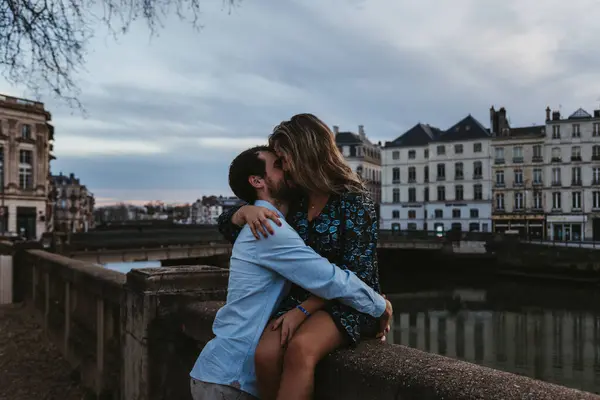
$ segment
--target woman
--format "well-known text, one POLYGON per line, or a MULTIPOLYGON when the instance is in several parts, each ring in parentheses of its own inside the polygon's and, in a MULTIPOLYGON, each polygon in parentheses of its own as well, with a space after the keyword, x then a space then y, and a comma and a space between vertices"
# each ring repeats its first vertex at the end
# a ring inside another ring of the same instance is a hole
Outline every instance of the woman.
MULTIPOLYGON (((290 204, 286 220, 316 252, 341 268, 351 270, 376 291, 380 291, 377 258, 377 221, 374 204, 368 196, 361 180, 348 166, 336 145, 334 135, 322 121, 310 114, 299 114, 276 127, 269 139, 269 144, 280 158, 282 168, 304 194, 290 204)), ((376 337, 379 327, 376 320, 336 301, 326 302, 297 286, 293 286, 264 332, 256 351, 255 360, 258 384, 262 399, 308 399, 313 395, 314 371, 318 362, 333 350, 349 344, 355 344, 364 336, 376 337)), ((243 224, 248 223, 258 240, 269 240, 267 233, 270 229, 267 219, 277 219, 273 212, 265 208, 246 205, 223 214, 219 217, 219 229, 233 243, 243 224), (261 233, 267 239, 259 239, 261 233)))

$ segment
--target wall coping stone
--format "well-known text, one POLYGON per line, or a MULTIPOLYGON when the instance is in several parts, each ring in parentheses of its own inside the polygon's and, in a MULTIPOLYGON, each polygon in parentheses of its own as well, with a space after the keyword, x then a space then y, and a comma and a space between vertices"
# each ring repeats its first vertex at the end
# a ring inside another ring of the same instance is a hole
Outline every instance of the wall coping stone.
MULTIPOLYGON (((316 376, 316 399, 332 399, 359 400, 380 399, 425 400, 442 399, 465 400, 479 399, 492 400, 513 400, 532 399, 541 400, 600 399, 600 396, 526 377, 426 352, 400 345, 382 343, 377 340, 369 340, 363 342, 353 349, 340 350, 325 358, 319 365, 316 376)), ((212 324, 217 311, 225 302, 212 301, 192 303, 179 310, 178 320, 182 323, 185 334, 204 344, 213 337, 212 324)))
POLYGON ((168 293, 178 293, 185 292, 186 295, 193 296, 199 292, 205 293, 210 290, 222 290, 227 287, 229 274, 228 269, 205 265, 200 266, 186 266, 133 269, 126 274, 127 288, 139 292, 152 293, 156 295, 168 293))

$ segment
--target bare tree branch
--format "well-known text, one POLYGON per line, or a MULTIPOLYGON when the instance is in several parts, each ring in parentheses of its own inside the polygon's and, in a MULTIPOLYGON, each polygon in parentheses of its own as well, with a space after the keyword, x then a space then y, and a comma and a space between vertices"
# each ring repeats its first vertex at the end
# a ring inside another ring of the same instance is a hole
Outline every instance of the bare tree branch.
MULTIPOLYGON (((100 23, 106 26, 115 37, 127 33, 132 23, 141 19, 146 21, 151 35, 155 35, 163 26, 163 19, 174 13, 183 21, 189 23, 196 29, 200 28, 200 0, 0 0, 0 71, 10 83, 23 85, 38 95, 43 91, 49 90, 58 98, 64 100, 72 107, 83 108, 78 98, 82 91, 75 81, 75 75, 85 67, 86 47, 95 27, 100 23), (103 10, 102 15, 95 15, 94 10, 103 10)), ((240 0, 221 0, 230 11, 240 0)))

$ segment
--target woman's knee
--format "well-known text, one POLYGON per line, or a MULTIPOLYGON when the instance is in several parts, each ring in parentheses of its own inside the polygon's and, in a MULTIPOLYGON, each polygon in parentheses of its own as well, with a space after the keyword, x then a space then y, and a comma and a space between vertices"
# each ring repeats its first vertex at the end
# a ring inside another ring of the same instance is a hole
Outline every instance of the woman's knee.
POLYGON ((266 343, 261 341, 257 347, 255 354, 255 366, 257 370, 271 370, 279 367, 283 354, 282 350, 280 346, 276 346, 270 343, 266 343))
POLYGON ((286 368, 293 367, 305 368, 316 366, 319 360, 319 355, 309 337, 304 335, 294 335, 289 342, 284 355, 284 364, 286 368))

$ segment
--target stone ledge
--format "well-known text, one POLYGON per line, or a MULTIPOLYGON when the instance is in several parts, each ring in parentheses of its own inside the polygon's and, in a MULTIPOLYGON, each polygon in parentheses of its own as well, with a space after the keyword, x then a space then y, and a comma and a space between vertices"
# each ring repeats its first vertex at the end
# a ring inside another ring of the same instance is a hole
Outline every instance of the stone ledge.
MULTIPOLYGON (((373 400, 397 399, 406 400, 452 399, 457 400, 515 400, 519 399, 554 400, 558 399, 599 400, 600 396, 493 369, 399 345, 386 344, 373 340, 362 342, 356 349, 346 349, 335 352, 320 363, 316 376, 316 399, 373 400)), ((191 304, 180 310, 179 319, 183 326, 185 334, 197 340, 201 347, 213 337, 212 325, 216 312, 225 303, 221 302, 203 302, 191 304)))

